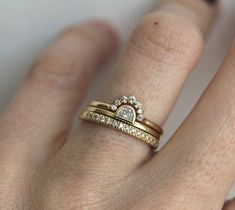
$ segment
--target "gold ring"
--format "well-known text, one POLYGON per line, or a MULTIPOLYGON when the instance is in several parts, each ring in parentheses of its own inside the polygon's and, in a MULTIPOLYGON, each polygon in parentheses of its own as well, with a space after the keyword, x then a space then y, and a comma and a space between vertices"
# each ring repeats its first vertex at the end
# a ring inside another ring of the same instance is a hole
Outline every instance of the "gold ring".
MULTIPOLYGON (((88 106, 86 110, 88 111, 97 113, 102 114, 106 116, 110 117, 114 119, 115 117, 115 113, 112 112, 101 108, 88 106)), ((133 125, 135 127, 152 135, 158 138, 160 138, 160 134, 154 130, 138 122, 134 122, 133 125)))
POLYGON ((159 144, 160 136, 163 132, 162 128, 144 117, 144 110, 142 109, 142 105, 138 102, 134 96, 127 97, 123 95, 120 99, 116 100, 114 104, 110 104, 97 101, 92 101, 86 109, 80 114, 81 119, 91 121, 117 129, 123 132, 135 137, 140 140, 156 148, 159 144))
MULTIPOLYGON (((117 105, 112 105, 110 104, 97 101, 93 101, 88 105, 90 106, 97 107, 107 110, 112 110, 113 112, 113 108, 115 111, 115 106, 117 105)), ((156 132, 158 132, 161 136, 163 133, 163 129, 159 126, 153 122, 145 118, 144 118, 141 123, 145 125, 146 126, 150 127, 152 129, 156 130, 156 132)))
POLYGON ((117 129, 134 137, 146 143, 155 148, 157 148, 159 144, 159 139, 151 135, 150 134, 132 126, 130 124, 122 122, 116 119, 106 116, 105 115, 90 111, 85 111, 80 114, 81 119, 87 120, 101 124, 112 128, 117 129))

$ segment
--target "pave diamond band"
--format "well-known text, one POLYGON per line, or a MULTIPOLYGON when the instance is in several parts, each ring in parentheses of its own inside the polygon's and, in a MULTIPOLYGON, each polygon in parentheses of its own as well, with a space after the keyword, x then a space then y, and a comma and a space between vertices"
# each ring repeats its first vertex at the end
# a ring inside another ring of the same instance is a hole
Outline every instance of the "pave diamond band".
POLYGON ((105 125, 106 126, 114 128, 124 132, 141 140, 155 148, 157 148, 159 144, 159 139, 148 133, 131 125, 128 124, 115 119, 107 116, 105 115, 90 111, 85 111, 81 114, 81 118, 87 120, 105 125))
POLYGON ((140 102, 133 96, 127 97, 123 95, 120 99, 115 100, 113 104, 110 104, 97 101, 92 101, 86 109, 86 110, 81 113, 80 118, 86 120, 110 127, 121 131, 125 133, 135 137, 140 140, 148 144, 156 149, 158 146, 160 137, 163 132, 162 128, 156 124, 149 120, 144 117, 144 111, 140 102))
MULTIPOLYGON (((124 120, 117 118, 116 118, 115 113, 111 112, 112 111, 105 110, 101 108, 97 107, 88 106, 86 110, 87 111, 93 112, 104 115, 111 117, 111 118, 119 120, 119 121, 124 122, 125 122, 124 120)), ((149 127, 146 126, 139 122, 133 122, 135 123, 131 123, 131 125, 135 127, 152 135, 159 139, 160 138, 160 134, 154 130, 149 127)), ((127 123, 129 124, 130 123, 126 122, 127 123)))

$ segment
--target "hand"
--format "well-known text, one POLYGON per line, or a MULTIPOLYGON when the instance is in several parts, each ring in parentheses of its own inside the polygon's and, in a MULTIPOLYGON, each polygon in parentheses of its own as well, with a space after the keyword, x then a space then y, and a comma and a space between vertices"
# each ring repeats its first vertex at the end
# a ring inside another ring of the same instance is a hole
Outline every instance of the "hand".
MULTIPOLYGON (((103 209, 112 210, 116 209, 127 210, 148 210, 152 209, 165 210, 221 210, 227 194, 235 179, 235 70, 235 47, 233 46, 224 63, 192 112, 165 146, 156 155, 148 145, 118 131, 88 122, 82 122, 74 134, 70 135, 72 121, 87 89, 96 72, 115 50, 117 41, 114 31, 105 23, 95 22, 66 30, 33 66, 24 83, 1 116, 0 125, 0 209, 9 210, 89 210, 103 209)), ((155 11, 143 18, 130 40, 128 45, 117 66, 111 73, 105 82, 99 98, 108 102, 121 95, 135 95, 144 103, 145 115, 162 126, 170 113, 186 79, 199 60, 203 47, 204 39, 218 11, 218 4, 211 0, 165 0, 155 11)), ((235 209, 235 205, 232 201, 223 206, 227 210, 235 209)))

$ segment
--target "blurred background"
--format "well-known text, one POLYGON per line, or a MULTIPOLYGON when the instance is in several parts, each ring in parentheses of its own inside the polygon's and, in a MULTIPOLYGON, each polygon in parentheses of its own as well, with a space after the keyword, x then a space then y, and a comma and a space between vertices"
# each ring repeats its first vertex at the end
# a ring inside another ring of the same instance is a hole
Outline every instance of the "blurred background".
MULTIPOLYGON (((0 110, 3 110, 6 105, 23 79, 25 74, 32 62, 55 37, 65 26, 80 24, 80 22, 95 18, 107 19, 115 26, 121 37, 123 46, 140 18, 155 6, 158 0, 130 0, 126 1, 106 0, 42 0, 38 1, 34 0, 14 0, 10 1, 4 0, 0 0, 0 97, 0 110)), ((165 134, 162 142, 164 143, 173 133, 190 111, 222 63, 227 52, 235 35, 235 0, 221 0, 222 6, 222 11, 208 40, 203 57, 198 66, 189 78, 173 112, 165 126, 165 134)), ((97 88, 105 73, 103 73, 94 85, 97 88)), ((231 192, 229 196, 235 195, 235 188, 231 192)), ((92 87, 89 95, 95 94, 92 87)))

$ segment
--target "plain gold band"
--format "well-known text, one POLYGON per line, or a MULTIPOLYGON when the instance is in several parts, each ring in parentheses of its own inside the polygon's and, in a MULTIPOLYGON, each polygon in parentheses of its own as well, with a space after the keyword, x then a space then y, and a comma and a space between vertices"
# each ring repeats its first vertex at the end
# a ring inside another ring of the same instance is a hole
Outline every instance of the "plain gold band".
MULTIPOLYGON (((153 130, 157 131, 159 135, 163 134, 163 129, 159 126, 153 122, 145 118, 144 118, 142 122, 140 123, 143 124, 146 126, 147 126, 153 130)), ((110 110, 111 106, 110 104, 97 101, 92 101, 89 105, 89 106, 98 107, 106 110, 110 110)))
POLYGON ((125 123, 119 120, 101 113, 97 113, 96 111, 92 111, 86 110, 87 111, 83 111, 80 116, 81 119, 90 121, 95 122, 99 124, 114 128, 115 129, 119 130, 127 134, 135 137, 143 142, 148 144, 156 149, 158 147, 159 143, 159 139, 152 135, 147 132, 135 127, 135 126, 125 123))
MULTIPOLYGON (((150 134, 159 139, 160 138, 160 134, 154 130, 138 122, 134 122, 136 123, 133 123, 133 126, 137 128, 150 134)), ((88 109, 86 110, 90 111, 105 115, 112 118, 115 118, 115 113, 112 112, 104 109, 93 107, 90 106, 86 108, 88 109)), ((120 118, 119 120, 121 121, 120 118)))

